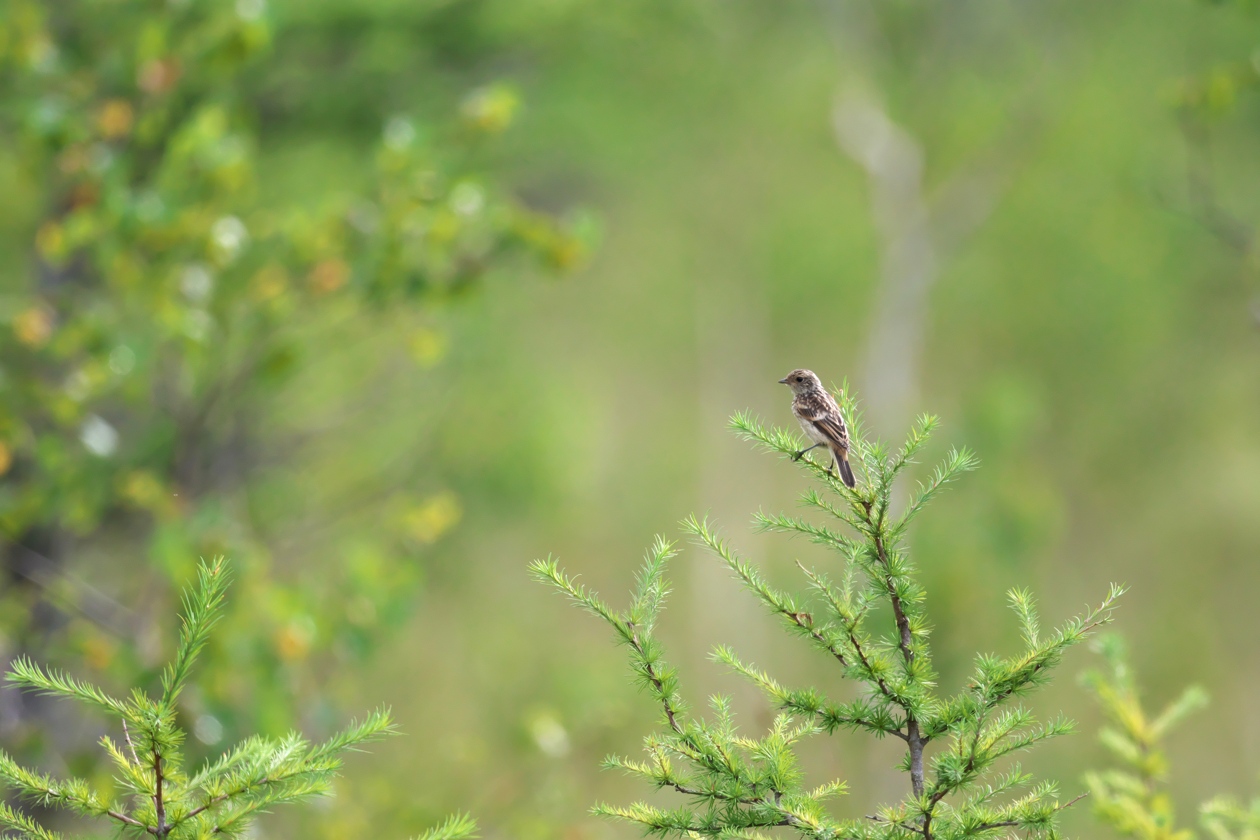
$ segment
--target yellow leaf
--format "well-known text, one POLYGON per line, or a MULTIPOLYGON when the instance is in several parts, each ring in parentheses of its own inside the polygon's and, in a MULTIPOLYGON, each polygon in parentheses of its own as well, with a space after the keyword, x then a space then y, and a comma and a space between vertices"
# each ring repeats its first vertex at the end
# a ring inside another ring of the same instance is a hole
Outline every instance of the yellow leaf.
POLYGON ((110 99, 102 106, 97 117, 97 126, 103 136, 108 139, 115 139, 123 137, 130 133, 134 120, 134 109, 130 103, 122 99, 110 99))
POLYGON ((462 507, 457 496, 449 491, 443 491, 427 499, 404 514, 402 524, 408 535, 420 543, 429 544, 434 543, 458 523, 462 516, 462 507))
POLYGON ((417 329, 410 337, 409 344, 413 358, 421 367, 428 368, 434 366, 445 356, 447 348, 447 339, 442 333, 426 328, 417 329))
POLYGON ((257 272, 252 279, 251 288, 252 295, 258 302, 267 302, 281 297, 286 291, 288 284, 288 275, 284 268, 276 263, 269 263, 257 272))
POLYGON ((350 274, 350 267, 344 260, 336 259, 329 259, 316 264, 309 274, 308 280, 314 291, 321 294, 330 293, 339 289, 348 281, 350 274))
POLYGON ((63 227, 55 221, 50 221, 42 225, 36 234, 35 243, 38 250, 42 256, 50 262, 57 263, 64 259, 66 255, 66 237, 63 227))
POLYGON ((30 347, 37 348, 43 346, 51 336, 53 325, 52 316, 46 309, 36 306, 27 309, 15 317, 12 325, 16 338, 22 343, 30 347))
POLYGON ((498 133, 510 126, 520 107, 520 99, 514 91, 503 85, 493 85, 476 90, 464 100, 461 110, 462 116, 473 128, 489 133, 498 133))
POLYGON ((275 638, 276 651, 281 658, 287 661, 293 661, 304 658, 310 650, 315 634, 314 622, 308 617, 303 617, 292 620, 280 629, 275 638))

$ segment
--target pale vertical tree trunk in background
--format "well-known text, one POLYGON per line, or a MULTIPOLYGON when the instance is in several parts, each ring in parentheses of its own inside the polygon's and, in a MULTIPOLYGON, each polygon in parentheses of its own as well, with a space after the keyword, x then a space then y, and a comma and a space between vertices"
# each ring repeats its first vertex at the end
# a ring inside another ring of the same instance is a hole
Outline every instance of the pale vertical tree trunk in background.
POLYGON ((841 146, 869 177, 872 215, 881 241, 881 271, 874 312, 870 323, 865 363, 860 382, 862 395, 872 427, 884 437, 894 436, 912 413, 918 397, 918 360, 922 349, 930 290, 939 273, 930 212, 923 192, 923 153, 918 143, 888 117, 882 108, 870 98, 852 95, 842 98, 833 114, 833 125, 841 146))
POLYGON ((869 329, 865 363, 860 383, 870 422, 877 433, 887 438, 897 438, 912 419, 919 401, 920 379, 919 364, 927 331, 930 293, 950 252, 957 248, 990 214, 1005 184, 1005 167, 992 161, 973 171, 954 172, 931 197, 924 186, 924 150, 919 142, 890 118, 878 101, 869 95, 849 94, 841 98, 833 113, 833 127, 841 148, 866 172, 870 185, 871 212, 881 241, 880 281, 869 329))

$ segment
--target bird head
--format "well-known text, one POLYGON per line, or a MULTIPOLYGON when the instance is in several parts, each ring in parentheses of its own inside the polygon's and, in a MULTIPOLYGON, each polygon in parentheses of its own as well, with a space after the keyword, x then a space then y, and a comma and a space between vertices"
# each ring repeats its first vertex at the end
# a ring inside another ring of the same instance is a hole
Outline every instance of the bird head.
POLYGON ((803 369, 795 369, 784 378, 778 381, 790 387, 795 394, 800 394, 823 389, 822 383, 816 374, 809 370, 803 369))

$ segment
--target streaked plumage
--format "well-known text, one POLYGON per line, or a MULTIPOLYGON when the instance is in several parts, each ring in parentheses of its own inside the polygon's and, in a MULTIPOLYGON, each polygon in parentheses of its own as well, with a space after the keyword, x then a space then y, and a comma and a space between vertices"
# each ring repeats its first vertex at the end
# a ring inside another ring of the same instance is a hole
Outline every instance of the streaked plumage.
MULTIPOLYGON (((792 412, 809 438, 817 446, 826 446, 832 454, 837 471, 842 481, 849 487, 855 487, 856 481, 848 461, 849 439, 848 429, 838 406, 831 394, 825 389, 816 374, 809 370, 796 369, 779 382, 788 385, 793 391, 792 412)), ((809 449, 796 453, 796 460, 804 455, 809 449)))

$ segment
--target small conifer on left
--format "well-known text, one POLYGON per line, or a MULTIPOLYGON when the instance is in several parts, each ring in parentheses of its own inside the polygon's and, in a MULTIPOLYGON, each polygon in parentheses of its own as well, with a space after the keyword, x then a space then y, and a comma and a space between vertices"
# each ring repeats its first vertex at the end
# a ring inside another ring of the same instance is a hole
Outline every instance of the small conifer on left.
MULTIPOLYGON (((198 840, 241 836, 259 814, 278 804, 298 801, 329 792, 345 752, 395 731, 388 709, 374 710, 322 743, 312 743, 296 732, 277 738, 253 736, 197 768, 188 767, 182 749, 187 735, 178 723, 177 704, 198 656, 220 616, 230 575, 224 559, 200 564, 196 583, 184 593, 181 630, 174 660, 164 669, 156 698, 137 687, 123 700, 59 670, 39 666, 25 657, 14 661, 7 681, 38 692, 75 699, 117 720, 117 735, 102 737, 100 742, 115 767, 116 791, 98 791, 82 778, 60 779, 26 768, 0 749, 0 781, 30 803, 112 823, 123 836, 198 840)), ((62 835, 27 814, 0 801, 0 831, 22 840, 61 840, 62 835)), ((421 840, 459 840, 475 834, 475 822, 459 814, 422 835, 421 840)))

